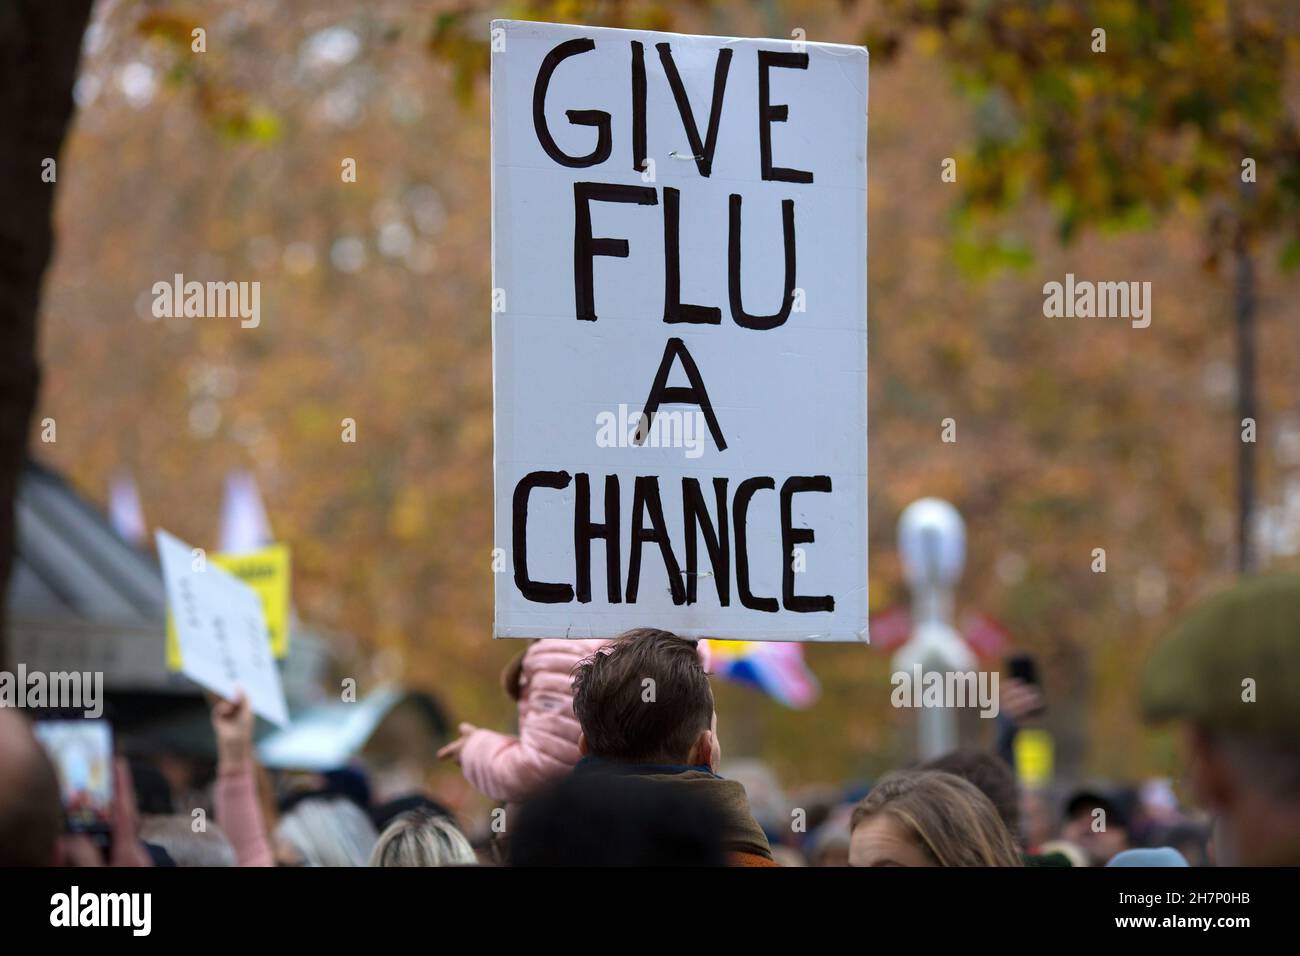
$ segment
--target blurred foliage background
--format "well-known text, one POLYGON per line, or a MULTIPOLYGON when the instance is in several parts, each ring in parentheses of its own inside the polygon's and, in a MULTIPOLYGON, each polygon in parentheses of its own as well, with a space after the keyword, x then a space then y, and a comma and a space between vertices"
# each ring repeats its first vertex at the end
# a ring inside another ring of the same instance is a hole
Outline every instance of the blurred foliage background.
MULTIPOLYGON (((440 695, 457 718, 506 728, 514 715, 496 676, 517 645, 491 641, 492 457, 489 246, 488 21, 499 16, 709 33, 869 44, 872 56, 869 133, 871 594, 874 611, 907 605, 893 539, 901 507, 922 494, 949 498, 968 520, 969 558, 958 607, 988 614, 1043 664, 1059 761, 1066 773, 1133 776, 1174 770, 1163 735, 1139 731, 1133 700, 1140 661, 1177 611, 1234 576, 1240 420, 1234 337, 1244 247, 1257 337, 1254 557, 1260 567, 1294 566, 1300 547, 1300 326, 1295 321, 1297 241, 1300 17, 1286 2, 704 2, 349 2, 100 0, 85 45, 74 130, 59 168, 58 256, 46 287, 41 348, 47 371, 36 419, 56 418, 59 441, 38 451, 101 501, 117 473, 137 479, 149 523, 213 546, 223 477, 245 467, 259 479, 277 538, 292 545, 298 613, 339 636, 339 652, 362 684, 397 674, 440 695), (188 279, 261 281, 263 325, 153 318, 151 285, 180 271, 188 279), (1153 322, 1044 319, 1042 286, 1070 272, 1082 279, 1152 282, 1153 322), (1242 190, 1241 157, 1257 160, 1257 184, 1242 190), (356 419, 357 443, 340 442, 340 420, 356 419), (1092 573, 1093 548, 1106 548, 1107 573, 1092 573), (357 161, 357 182, 340 182, 345 157, 357 161), (939 440, 946 417, 957 421, 957 442, 939 440), (1092 52, 1094 27, 1106 29, 1107 52, 1092 52), (206 30, 206 52, 191 51, 193 28, 206 30), (956 159, 957 182, 941 181, 944 159, 956 159)), ((810 711, 790 712, 741 688, 722 688, 719 706, 727 751, 768 758, 789 784, 872 775, 906 758, 911 713, 889 708, 888 654, 858 646, 811 646, 806 653, 824 694, 810 711)))

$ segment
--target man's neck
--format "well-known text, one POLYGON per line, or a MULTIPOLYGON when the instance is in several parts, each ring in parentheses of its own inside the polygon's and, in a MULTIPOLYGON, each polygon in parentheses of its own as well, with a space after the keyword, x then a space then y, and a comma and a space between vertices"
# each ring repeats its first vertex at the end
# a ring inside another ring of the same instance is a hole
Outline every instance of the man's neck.
POLYGON ((1300 804, 1283 804, 1261 798, 1251 801, 1233 814, 1225 833, 1230 845, 1232 860, 1219 860, 1220 864, 1257 866, 1300 865, 1300 804))
POLYGON ((708 765, 691 765, 684 760, 675 762, 669 759, 663 759, 643 761, 627 761, 588 753, 580 762, 579 766, 597 767, 613 771, 636 774, 675 773, 691 771, 713 772, 708 765))

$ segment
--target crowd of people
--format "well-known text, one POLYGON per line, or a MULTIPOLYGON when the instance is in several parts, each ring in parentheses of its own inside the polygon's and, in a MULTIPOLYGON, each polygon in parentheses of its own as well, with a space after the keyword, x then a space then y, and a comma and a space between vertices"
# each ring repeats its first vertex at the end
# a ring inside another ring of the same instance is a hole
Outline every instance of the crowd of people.
POLYGON ((1150 719, 1179 721, 1196 812, 1181 811, 1170 787, 1155 784, 1133 790, 1079 789, 1053 804, 1043 792, 1023 789, 1002 753, 965 750, 885 775, 862 793, 832 791, 785 794, 767 769, 754 761, 725 762, 704 646, 662 630, 637 629, 609 642, 536 640, 505 670, 504 685, 518 707, 518 733, 505 734, 464 724, 439 756, 458 762, 468 782, 498 805, 488 826, 470 826, 424 792, 378 803, 359 767, 342 768, 266 798, 265 775, 256 762, 253 715, 246 700, 214 701, 210 716, 218 750, 210 813, 178 813, 160 774, 117 760, 111 841, 105 846, 66 830, 55 771, 21 712, 0 709, 0 865, 353 866, 589 865, 870 866, 1165 866, 1300 865, 1300 575, 1252 580, 1212 599, 1185 620, 1155 654, 1144 677, 1142 705, 1150 719))

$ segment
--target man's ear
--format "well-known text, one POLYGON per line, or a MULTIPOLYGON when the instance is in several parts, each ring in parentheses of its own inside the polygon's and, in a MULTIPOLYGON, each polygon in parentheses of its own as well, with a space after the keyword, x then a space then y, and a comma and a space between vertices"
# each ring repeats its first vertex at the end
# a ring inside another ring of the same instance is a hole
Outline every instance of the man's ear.
POLYGON ((584 733, 580 731, 578 742, 578 748, 581 756, 587 756, 589 753, 588 743, 584 733))
POLYGON ((686 761, 688 766, 712 766, 713 742, 711 729, 701 730, 689 752, 686 761))
POLYGON ((1200 800, 1213 811, 1220 812, 1231 807, 1236 799, 1236 787, 1232 768, 1227 765, 1220 750, 1208 734, 1201 728, 1189 724, 1184 733, 1185 748, 1188 754, 1188 772, 1193 789, 1200 800))

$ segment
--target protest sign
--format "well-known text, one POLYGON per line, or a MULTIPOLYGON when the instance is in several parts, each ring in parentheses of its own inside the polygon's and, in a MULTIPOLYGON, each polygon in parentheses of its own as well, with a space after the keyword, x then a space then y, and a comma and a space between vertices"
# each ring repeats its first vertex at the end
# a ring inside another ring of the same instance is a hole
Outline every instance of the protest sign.
POLYGON ((611 637, 632 626, 653 625, 688 636, 759 640, 867 640, 866 49, 828 44, 689 36, 497 20, 492 28, 493 283, 496 637, 611 637))
POLYGON ((1051 782, 1054 774, 1054 740, 1049 732, 1036 728, 1021 728, 1016 734, 1013 745, 1016 766, 1021 784, 1029 788, 1040 788, 1051 782))
MULTIPOLYGON (((262 602, 273 655, 276 659, 283 659, 287 655, 290 635, 290 559, 288 546, 281 544, 275 544, 254 551, 236 554, 210 554, 208 560, 234 575, 254 590, 262 602)), ((167 660, 169 669, 177 671, 182 670, 182 661, 173 618, 169 614, 167 622, 167 660)))
POLYGON ((279 675, 272 653, 262 602, 254 590, 167 532, 158 530, 156 538, 169 609, 174 618, 183 674, 202 686, 229 700, 242 690, 255 713, 280 726, 288 722, 287 708, 279 675))

